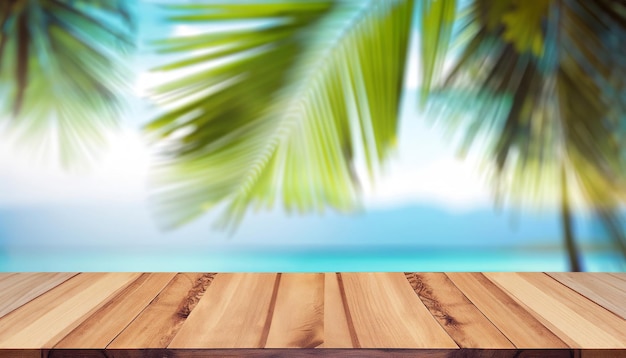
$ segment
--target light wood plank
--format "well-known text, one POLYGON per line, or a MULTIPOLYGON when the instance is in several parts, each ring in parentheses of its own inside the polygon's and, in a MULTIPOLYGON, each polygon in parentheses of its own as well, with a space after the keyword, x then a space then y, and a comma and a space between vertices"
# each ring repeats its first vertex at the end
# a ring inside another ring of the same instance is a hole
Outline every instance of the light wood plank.
POLYGON ((130 323, 134 320, 172 279, 176 273, 145 273, 131 284, 121 291, 59 342, 54 348, 89 348, 100 349, 104 348, 130 323))
POLYGON ((83 273, 74 277, 0 319, 0 348, 21 348, 25 349, 53 347, 59 340, 76 327, 93 312, 101 307, 115 294, 136 279, 141 274, 135 273, 83 273))
POLYGON ((420 299, 440 324, 461 348, 497 348, 510 349, 515 347, 464 295, 444 273, 407 273, 406 276, 414 290, 420 299))
POLYGON ((624 275, 624 279, 620 278, 614 274, 606 273, 595 273, 589 277, 594 277, 620 291, 626 296, 626 275, 624 275))
POLYGON ((583 273, 549 273, 550 276, 564 285, 577 292, 614 313, 622 318, 626 318, 626 292, 616 287, 601 279, 600 273, 592 276, 583 273))
POLYGON ((171 281, 136 319, 127 326, 106 348, 119 349, 146 348, 166 348, 177 333, 189 315, 195 308, 198 302, 215 277, 215 273, 179 273, 171 281))
POLYGON ((0 272, 0 283, 4 280, 8 279, 12 276, 18 275, 18 273, 12 272, 0 272))
POLYGON ((529 308, 535 317, 570 346, 576 348, 626 348, 626 322, 612 313, 570 289, 562 285, 548 275, 541 273, 485 273, 487 277, 504 289, 517 300, 529 308))
POLYGON ((266 348, 314 348, 323 343, 324 337, 324 273, 316 274, 282 274, 269 330, 267 341, 265 345, 266 348))
MULTIPOLYGON (((216 358, 317 358, 321 357, 328 358, 570 358, 574 357, 580 358, 580 353, 576 351, 547 349, 543 350, 462 350, 450 348, 446 349, 421 349, 417 350, 405 349, 336 349, 294 348, 288 349, 264 348, 262 349, 179 349, 157 350, 148 349, 140 350, 107 350, 103 351, 85 350, 60 350, 44 351, 41 357, 50 358, 71 358, 75 357, 86 358, 205 358, 209 357, 216 358)), ((606 355, 593 358, 623 358, 624 355, 606 355)), ((10 356, 6 358, 17 358, 10 356)))
POLYGON ((340 290, 337 273, 325 273, 324 311, 324 341, 320 348, 354 348, 348 323, 347 316, 344 305, 344 301, 340 290))
POLYGON ((610 275, 622 281, 626 282, 626 273, 610 273, 610 275))
POLYGON ((488 279, 481 273, 447 273, 447 275, 455 285, 517 348, 526 348, 530 349, 541 348, 567 348, 568 346, 551 331, 547 328, 528 311, 514 299, 488 279))
POLYGON ((342 277, 346 298, 360 347, 367 348, 453 348, 458 347, 452 339, 443 329, 416 295, 406 279, 403 273, 343 273, 342 277))
POLYGON ((4 274, 0 276, 0 318, 21 306, 29 302, 35 298, 66 281, 77 274, 75 273, 14 273, 10 274, 4 274))
POLYGON ((269 328, 266 324, 271 313, 272 306, 271 301, 276 298, 275 286, 280 277, 275 274, 234 273, 236 274, 218 274, 196 307, 189 316, 178 333, 167 348, 263 348, 269 328))

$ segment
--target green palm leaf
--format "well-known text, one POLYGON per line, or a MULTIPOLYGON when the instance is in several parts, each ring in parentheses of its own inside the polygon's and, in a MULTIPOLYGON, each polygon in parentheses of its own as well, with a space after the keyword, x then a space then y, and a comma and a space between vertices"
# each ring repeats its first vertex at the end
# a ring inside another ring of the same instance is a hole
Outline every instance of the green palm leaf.
POLYGON ((128 74, 119 55, 133 45, 128 0, 4 0, 0 4, 0 92, 5 100, 1 105, 0 110, 12 113, 9 129, 19 134, 18 138, 26 148, 34 146, 48 152, 56 152, 63 165, 73 165, 94 154, 103 143, 105 130, 114 127, 121 113, 121 103, 127 83, 128 74))
MULTIPOLYGON (((575 0, 545 1, 501 1, 497 7, 490 1, 476 0, 471 3, 461 23, 458 37, 465 40, 464 47, 446 81, 434 95, 433 115, 465 133, 461 146, 463 153, 476 144, 486 151, 488 160, 493 159, 495 185, 501 198, 507 197, 520 204, 532 199, 536 202, 548 198, 565 201, 569 207, 569 196, 580 194, 591 207, 599 211, 607 224, 617 222, 618 208, 625 198, 625 181, 623 139, 623 110, 626 103, 624 80, 616 71, 623 71, 626 65, 624 51, 617 45, 626 33, 626 9, 622 3, 607 1, 591 2, 575 0)), ((614 235, 625 254, 623 235, 614 235)), ((615 233, 619 225, 612 225, 615 233)), ((569 208, 563 214, 569 216, 569 208)))
POLYGON ((227 206, 223 224, 237 223, 250 205, 270 206, 279 198, 287 210, 322 210, 328 206, 342 211, 353 209, 358 202, 358 181, 355 167, 363 165, 372 175, 396 139, 398 111, 412 10, 412 1, 248 1, 244 3, 211 2, 200 5, 175 6, 182 14, 174 18, 183 22, 227 20, 239 26, 205 34, 161 41, 164 51, 186 53, 193 49, 201 52, 159 69, 164 71, 188 68, 197 62, 208 66, 155 89, 153 98, 171 108, 148 126, 148 130, 166 142, 162 150, 162 160, 153 173, 158 210, 169 226, 178 225, 197 216, 223 201, 227 206), (195 99, 180 100, 193 92, 195 99))
POLYGON ((438 0, 433 1, 421 1, 421 40, 422 76, 421 105, 425 105, 434 82, 438 80, 437 76, 443 72, 443 67, 449 45, 456 16, 456 0, 438 0))

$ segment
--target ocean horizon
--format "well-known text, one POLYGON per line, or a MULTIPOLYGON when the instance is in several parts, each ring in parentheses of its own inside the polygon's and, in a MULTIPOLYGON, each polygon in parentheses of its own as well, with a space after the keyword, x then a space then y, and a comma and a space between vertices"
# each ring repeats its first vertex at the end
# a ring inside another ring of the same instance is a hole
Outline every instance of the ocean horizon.
MULTIPOLYGON (((430 205, 412 205, 400 208, 368 210, 358 214, 290 215, 276 211, 252 213, 233 234, 212 229, 217 212, 176 230, 164 231, 158 229, 155 220, 144 205, 102 205, 27 206, 0 211, 0 271, 164 271, 197 272, 326 272, 408 271, 568 271, 567 256, 562 244, 557 216, 548 214, 498 212, 492 209, 453 211, 430 205)), ((578 241, 582 254, 583 268, 587 271, 625 271, 624 259, 615 251, 597 223, 590 218, 580 217, 575 220, 578 241)))

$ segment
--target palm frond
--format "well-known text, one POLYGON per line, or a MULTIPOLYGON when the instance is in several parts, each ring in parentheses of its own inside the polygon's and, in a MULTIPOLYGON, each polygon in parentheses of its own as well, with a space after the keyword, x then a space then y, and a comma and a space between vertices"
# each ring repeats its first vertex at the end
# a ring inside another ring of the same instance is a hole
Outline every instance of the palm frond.
POLYGON ((412 1, 250 1, 243 3, 212 2, 176 8, 184 12, 178 19, 184 22, 226 20, 240 24, 239 28, 162 41, 164 51, 185 53, 191 50, 200 52, 159 70, 185 69, 197 62, 205 67, 155 89, 154 99, 173 108, 149 125, 148 130, 168 143, 162 150, 162 161, 153 172, 159 214, 172 226, 180 225, 222 202, 227 205, 223 225, 238 223, 250 205, 270 206, 279 198, 287 210, 323 210, 327 207, 349 211, 358 205, 358 181, 355 167, 362 165, 372 173, 394 143, 396 136, 398 111, 412 10, 412 1), (180 101, 186 96, 194 93, 196 99, 180 101))
POLYGON ((445 59, 451 37, 456 15, 456 0, 440 0, 438 1, 421 1, 421 36, 422 76, 421 105, 425 105, 433 84, 438 79, 434 77, 443 72, 443 63, 445 59))
MULTIPOLYGON (((447 118, 454 126, 460 126, 467 134, 462 146, 464 152, 479 139, 489 140, 488 157, 494 158, 497 177, 510 179, 513 190, 504 190, 519 199, 537 196, 538 191, 556 192, 561 164, 565 162, 573 173, 594 170, 606 182, 593 184, 613 193, 623 183, 609 183, 623 180, 623 168, 615 136, 619 129, 619 123, 609 118, 614 107, 625 100, 607 96, 616 87, 611 85, 610 63, 616 63, 615 46, 609 44, 608 37, 618 35, 624 28, 611 26, 600 32, 593 23, 598 21, 582 6, 589 7, 589 3, 564 0, 551 5, 540 22, 545 24, 540 32, 529 28, 526 38, 512 38, 511 19, 494 25, 491 2, 474 1, 465 20, 463 36, 468 39, 449 76, 437 96, 444 100, 446 107, 434 105, 437 118, 447 118), (534 47, 538 41, 544 44, 541 48, 534 47), (454 104, 446 100, 455 98, 454 104)), ((518 8, 527 5, 531 7, 539 2, 513 2, 509 6, 524 15, 530 12, 518 8)), ((602 204, 602 198, 586 197, 594 204, 602 204)), ((506 13, 513 10, 505 8, 497 10, 506 13)))
POLYGON ((591 2, 579 0, 539 1, 504 1, 494 8, 491 1, 475 0, 470 5, 460 27, 462 31, 457 36, 466 42, 447 79, 434 94, 434 102, 431 115, 466 133, 460 145, 464 153, 471 147, 482 146, 486 151, 485 159, 494 163, 493 177, 499 198, 507 197, 517 203, 566 200, 559 192, 560 171, 564 169, 572 185, 568 185, 569 195, 580 194, 591 208, 599 212, 622 247, 624 234, 616 235, 617 230, 625 230, 618 225, 619 209, 625 198, 624 124, 626 103, 624 72, 626 65, 625 50, 617 44, 626 34, 626 13, 623 3, 607 1, 591 2))
POLYGON ((93 155, 102 145, 104 131, 115 126, 122 110, 121 106, 128 80, 128 73, 119 55, 133 46, 129 2, 122 0, 85 0, 75 1, 53 0, 7 0, 0 5, 0 91, 6 100, 0 109, 5 112, 12 112, 9 128, 16 133, 23 147, 36 146, 58 155, 63 165, 74 165, 93 155))

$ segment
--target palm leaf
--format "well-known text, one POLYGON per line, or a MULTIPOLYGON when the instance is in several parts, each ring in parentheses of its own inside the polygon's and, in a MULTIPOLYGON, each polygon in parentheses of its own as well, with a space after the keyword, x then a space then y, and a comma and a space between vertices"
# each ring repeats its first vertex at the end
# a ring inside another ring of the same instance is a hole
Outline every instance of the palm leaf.
POLYGON ((121 105, 127 83, 128 74, 119 55, 133 45, 128 1, 119 0, 86 0, 74 1, 52 0, 7 0, 0 5, 0 91, 6 100, 0 109, 12 113, 9 129, 18 134, 17 138, 25 148, 39 147, 42 151, 56 153, 64 166, 80 163, 94 154, 103 145, 105 130, 114 127, 121 114, 121 105))
POLYGON ((626 33, 626 12, 622 3, 608 1, 590 2, 579 0, 563 0, 546 3, 542 1, 507 1, 494 8, 491 1, 476 0, 469 5, 458 36, 465 40, 465 45, 446 81, 434 95, 432 114, 465 134, 461 146, 463 152, 477 145, 486 151, 486 159, 494 163, 493 177, 500 198, 507 197, 520 204, 535 198, 534 202, 566 200, 565 196, 579 194, 615 228, 617 209, 625 197, 625 182, 623 138, 626 99, 623 72, 626 65, 624 50, 617 45, 626 33), (559 191, 562 169, 571 184, 562 199, 559 191))
POLYGON ((425 105, 433 84, 438 79, 434 77, 443 72, 443 63, 446 57, 446 53, 448 49, 456 14, 456 0, 437 0, 433 1, 424 1, 420 2, 421 8, 421 35, 422 77, 421 104, 425 105))
POLYGON ((160 41, 164 52, 185 54, 194 50, 187 58, 159 69, 163 71, 186 70, 195 64, 204 64, 202 68, 155 89, 153 97, 169 109, 146 128, 164 141, 161 163, 156 166, 153 174, 158 214, 167 220, 167 226, 180 225, 222 202, 227 206, 223 224, 237 223, 250 205, 271 206, 278 198, 287 210, 310 211, 331 207, 341 211, 354 209, 358 204, 358 180, 355 168, 366 167, 371 175, 396 140, 397 117, 412 10, 412 1, 249 1, 242 3, 213 2, 175 7, 182 14, 174 19, 185 22, 198 21, 215 24, 227 20, 239 25, 235 30, 230 27, 204 34, 160 41))

